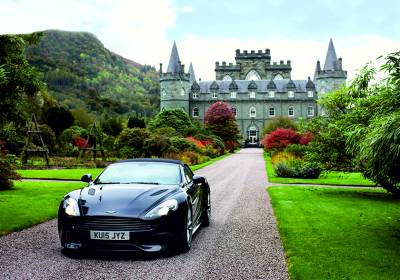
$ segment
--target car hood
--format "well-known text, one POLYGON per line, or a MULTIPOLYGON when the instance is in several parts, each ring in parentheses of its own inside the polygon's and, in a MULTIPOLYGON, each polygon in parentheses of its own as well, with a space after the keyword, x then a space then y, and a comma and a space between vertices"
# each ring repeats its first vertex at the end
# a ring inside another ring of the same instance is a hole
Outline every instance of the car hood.
POLYGON ((137 184, 100 184, 98 185, 90 185, 87 187, 83 188, 80 194, 79 204, 81 209, 81 213, 85 216, 104 215, 124 217, 138 217, 152 208, 168 197, 181 190, 181 187, 174 185, 159 185, 137 184))

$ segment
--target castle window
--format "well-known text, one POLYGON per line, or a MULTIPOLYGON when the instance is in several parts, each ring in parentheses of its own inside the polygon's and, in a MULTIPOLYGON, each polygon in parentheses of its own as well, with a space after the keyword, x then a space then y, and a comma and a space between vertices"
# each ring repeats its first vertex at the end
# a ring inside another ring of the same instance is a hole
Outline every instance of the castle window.
POLYGON ((222 80, 225 81, 232 81, 232 80, 231 76, 227 75, 225 75, 222 80))
POLYGON ((275 115, 275 108, 274 107, 270 107, 269 110, 268 115, 269 113, 269 117, 274 117, 275 115))
POLYGON ((185 89, 183 88, 181 88, 181 91, 180 93, 183 97, 185 94, 185 89))
POLYGON ((275 92, 273 91, 269 91, 268 94, 269 99, 270 98, 274 98, 275 96, 275 92))
POLYGON ((194 107, 193 110, 193 115, 192 113, 193 117, 199 117, 199 109, 196 107, 194 107))
POLYGON ((254 106, 250 108, 249 112, 249 116, 252 118, 256 117, 256 109, 254 106))
POLYGON ((294 96, 294 91, 288 91, 288 96, 289 98, 293 98, 294 96))
POLYGON ((254 70, 249 71, 247 75, 246 76, 245 80, 261 80, 261 78, 259 74, 256 70, 252 69, 254 70))
POLYGON ((288 116, 290 117, 294 117, 295 115, 294 107, 293 106, 289 106, 288 109, 288 116))
POLYGON ((307 115, 310 116, 314 116, 314 107, 312 106, 308 106, 307 111, 307 115))
POLYGON ((215 92, 212 92, 212 98, 215 98, 213 99, 217 98, 217 92, 213 91, 215 92))
POLYGON ((166 96, 166 90, 164 88, 160 91, 162 92, 162 96, 166 96))
POLYGON ((250 98, 255 98, 256 96, 255 97, 255 93, 256 92, 252 91, 250 93, 250 98))
POLYGON ((237 92, 233 91, 231 93, 231 98, 234 99, 237 97, 237 92))
POLYGON ((282 80, 285 78, 280 74, 276 74, 278 75, 275 75, 273 79, 276 80, 282 80))
POLYGON ((313 97, 313 91, 308 91, 307 94, 308 97, 313 97))
POLYGON ((235 118, 237 117, 237 111, 235 107, 232 107, 232 112, 235 118))
POLYGON ((198 99, 198 92, 193 92, 193 99, 198 99))

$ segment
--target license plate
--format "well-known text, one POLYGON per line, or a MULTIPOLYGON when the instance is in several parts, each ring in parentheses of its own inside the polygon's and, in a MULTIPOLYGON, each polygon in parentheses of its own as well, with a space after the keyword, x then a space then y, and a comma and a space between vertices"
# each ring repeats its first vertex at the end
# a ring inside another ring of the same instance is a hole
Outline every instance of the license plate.
POLYGON ((90 237, 91 239, 104 240, 129 240, 129 232, 127 231, 90 231, 90 237))

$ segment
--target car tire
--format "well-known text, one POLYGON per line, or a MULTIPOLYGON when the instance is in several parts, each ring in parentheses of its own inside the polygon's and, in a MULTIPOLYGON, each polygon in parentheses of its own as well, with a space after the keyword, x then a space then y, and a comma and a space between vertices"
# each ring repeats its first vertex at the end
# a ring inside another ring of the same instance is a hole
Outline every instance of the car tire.
POLYGON ((178 243, 178 251, 181 253, 187 252, 190 250, 192 241, 193 231, 193 230, 192 209, 188 206, 188 211, 187 209, 184 225, 183 224, 181 235, 179 236, 178 243))
POLYGON ((207 198, 205 204, 206 202, 206 206, 202 214, 202 226, 206 227, 210 225, 211 215, 211 203, 210 192, 208 192, 207 198))

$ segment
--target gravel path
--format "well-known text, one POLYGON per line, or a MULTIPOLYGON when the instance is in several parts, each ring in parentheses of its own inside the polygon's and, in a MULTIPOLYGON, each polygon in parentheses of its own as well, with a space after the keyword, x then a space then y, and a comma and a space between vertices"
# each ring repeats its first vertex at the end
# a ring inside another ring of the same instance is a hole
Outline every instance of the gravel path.
POLYGON ((201 229, 194 237, 192 250, 188 253, 170 257, 151 257, 132 255, 99 254, 86 256, 81 259, 71 259, 62 254, 58 239, 55 220, 50 221, 20 232, 13 233, 0 238, 0 279, 155 279, 289 279, 281 242, 276 228, 275 219, 266 189, 267 183, 262 149, 242 149, 242 151, 195 172, 207 176, 211 189, 213 215, 210 227, 201 229))

